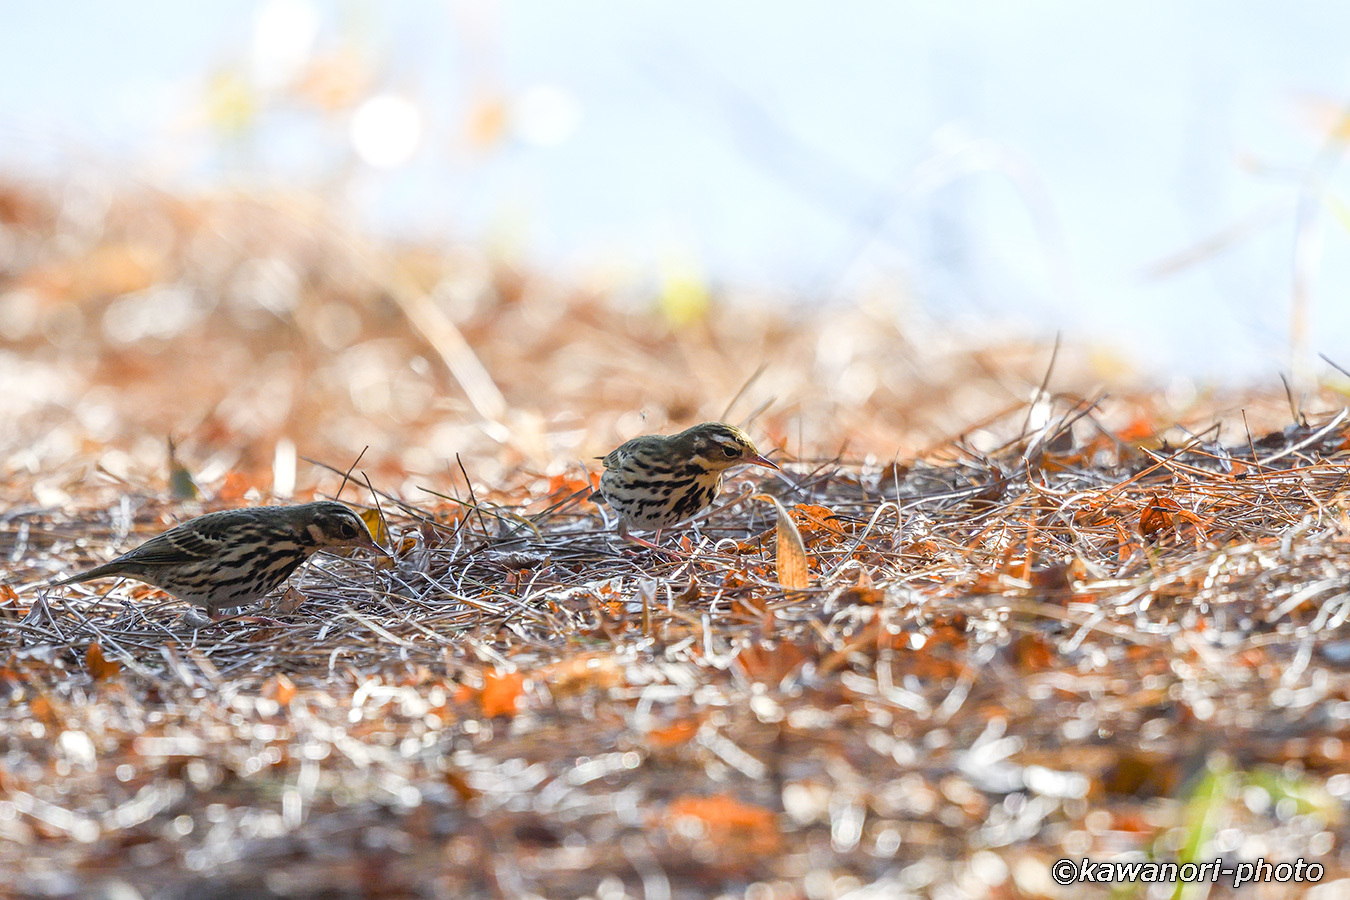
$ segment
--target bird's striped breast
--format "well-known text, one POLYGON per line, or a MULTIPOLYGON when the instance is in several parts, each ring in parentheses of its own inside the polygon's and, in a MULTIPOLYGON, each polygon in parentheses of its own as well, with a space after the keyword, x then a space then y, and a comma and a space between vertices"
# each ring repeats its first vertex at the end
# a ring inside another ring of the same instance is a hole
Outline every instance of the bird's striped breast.
POLYGON ((692 517, 713 503, 720 485, 721 472, 708 470, 693 463, 669 461, 638 450, 615 462, 601 476, 601 492, 611 507, 632 526, 656 528, 672 525, 692 517))

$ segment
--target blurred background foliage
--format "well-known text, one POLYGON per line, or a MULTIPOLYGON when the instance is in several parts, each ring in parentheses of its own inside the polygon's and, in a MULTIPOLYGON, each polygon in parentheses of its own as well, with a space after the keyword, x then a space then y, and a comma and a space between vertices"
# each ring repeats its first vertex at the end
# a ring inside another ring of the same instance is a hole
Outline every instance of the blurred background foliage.
POLYGON ((137 179, 156 187, 229 187, 322 197, 326 208, 370 234, 472 243, 506 259, 540 265, 594 289, 657 298, 677 319, 699 314, 702 293, 770 293, 777 304, 839 304, 876 292, 961 330, 1003 327, 1040 335, 1063 331, 1141 363, 1190 377, 1269 379, 1280 369, 1311 373, 1318 351, 1336 355, 1350 334, 1343 207, 1344 63, 1338 36, 1350 28, 1350 10, 1336 3, 1307 4, 1292 14, 1255 3, 1189 2, 1090 8, 1067 2, 874 4, 846 13, 805 4, 525 4, 484 0, 397 3, 214 0, 185 6, 156 1, 121 10, 83 3, 77 13, 34 4, 9 8, 0 41, 1 160, 18 172, 43 171, 78 182, 137 179))

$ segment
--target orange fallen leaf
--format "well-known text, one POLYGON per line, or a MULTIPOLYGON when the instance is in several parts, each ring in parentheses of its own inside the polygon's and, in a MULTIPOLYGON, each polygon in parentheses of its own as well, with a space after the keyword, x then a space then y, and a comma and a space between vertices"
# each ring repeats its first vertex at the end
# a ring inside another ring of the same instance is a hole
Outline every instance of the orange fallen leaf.
POLYGON ((116 676, 120 673, 121 667, 117 662, 106 658, 97 642, 91 642, 88 646, 86 653, 86 667, 93 678, 97 681, 102 681, 116 676))
MULTIPOLYGON (((568 476, 565 472, 550 477, 547 493, 549 497, 577 494, 597 490, 599 481, 599 474, 586 473, 585 477, 568 476)), ((589 493, 582 495, 580 499, 589 500, 589 493)))
POLYGON ((800 530, 807 532, 826 532, 838 536, 846 536, 846 531, 836 522, 836 515, 831 509, 822 506, 807 504, 796 504, 790 511, 793 520, 800 530))
POLYGON ((1144 536, 1150 538, 1155 538, 1163 532, 1172 528, 1174 524, 1173 514, 1181 509, 1176 501, 1155 493, 1150 496, 1148 504, 1140 514, 1139 529, 1144 536))
POLYGON ((672 801, 666 812, 666 824, 669 829, 678 833, 684 832, 685 823, 692 823, 700 830, 705 841, 725 853, 741 856, 766 856, 778 852, 781 844, 781 835, 776 816, 771 810, 744 803, 729 795, 721 794, 705 797, 684 795, 672 801))
POLYGON ((42 695, 37 697, 30 703, 29 710, 32 716, 47 725, 57 725, 58 717, 55 707, 47 696, 42 695))
POLYGON ((288 707, 298 692, 296 685, 289 677, 282 673, 278 673, 266 681, 260 691, 263 696, 276 701, 281 707, 288 707))
POLYGON ((747 677, 753 681, 768 684, 778 684, 811 656, 810 649, 785 641, 766 647, 756 643, 743 648, 737 656, 737 661, 747 677))
POLYGON ((484 674, 485 682, 479 696, 479 704, 484 715, 490 718, 500 716, 514 716, 518 710, 520 699, 524 685, 524 675, 517 672, 499 672, 494 670, 484 674))
POLYGON ((1121 524, 1119 519, 1113 517, 1109 519, 1116 531, 1119 543, 1117 553, 1117 560, 1122 563, 1129 559, 1141 546, 1138 541, 1131 538, 1121 524))
POLYGON ((692 718, 676 721, 666 726, 652 729, 646 733, 646 740, 649 745, 658 748, 668 748, 688 743, 698 732, 701 726, 700 720, 692 718))
POLYGON ((1038 671, 1050 668, 1055 661, 1056 651, 1045 638, 1035 634, 1023 634, 1015 642, 1013 646, 1014 659, 1017 666, 1023 670, 1038 671))
POLYGON ((216 492, 217 501, 227 504, 240 504, 253 486, 246 475, 238 471, 232 471, 226 474, 223 484, 216 492))
POLYGON ((1157 433, 1156 424, 1149 418, 1142 416, 1136 418, 1118 431, 1116 436, 1120 442, 1128 444, 1148 440, 1154 437, 1157 433))

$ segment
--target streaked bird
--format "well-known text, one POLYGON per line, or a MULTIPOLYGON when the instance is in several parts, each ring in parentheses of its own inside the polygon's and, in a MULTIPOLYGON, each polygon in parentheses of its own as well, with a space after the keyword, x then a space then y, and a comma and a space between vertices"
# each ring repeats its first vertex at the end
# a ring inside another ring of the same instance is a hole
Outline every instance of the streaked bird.
POLYGON ((203 608, 213 617, 222 609, 250 603, 277 588, 316 551, 365 547, 382 553, 359 516, 345 505, 330 500, 292 506, 241 508, 214 512, 186 521, 109 562, 82 573, 53 583, 53 587, 112 577, 126 577, 155 586, 180 599, 203 608))
POLYGON ((723 475, 728 469, 745 463, 776 469, 780 467, 761 455, 747 434, 733 425, 708 421, 671 436, 647 435, 629 440, 603 458, 604 471, 600 479, 600 494, 619 518, 619 536, 656 549, 656 543, 633 537, 629 529, 655 530, 657 542, 662 529, 690 519, 711 506, 721 487, 723 475))

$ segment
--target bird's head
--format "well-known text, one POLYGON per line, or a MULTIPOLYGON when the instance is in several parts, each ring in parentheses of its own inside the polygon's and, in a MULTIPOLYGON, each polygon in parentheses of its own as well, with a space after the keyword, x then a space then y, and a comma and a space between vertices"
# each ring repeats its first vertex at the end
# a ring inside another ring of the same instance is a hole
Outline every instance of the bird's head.
POLYGON ((718 472, 742 464, 758 465, 773 469, 779 468, 776 464, 761 455, 748 435, 738 427, 718 422, 709 422, 694 426, 675 436, 676 443, 694 462, 709 470, 718 472))
POLYGON ((364 521, 352 510, 343 504, 333 501, 319 501, 294 507, 295 523, 302 543, 316 550, 333 550, 363 548, 385 553, 373 539, 364 521))

